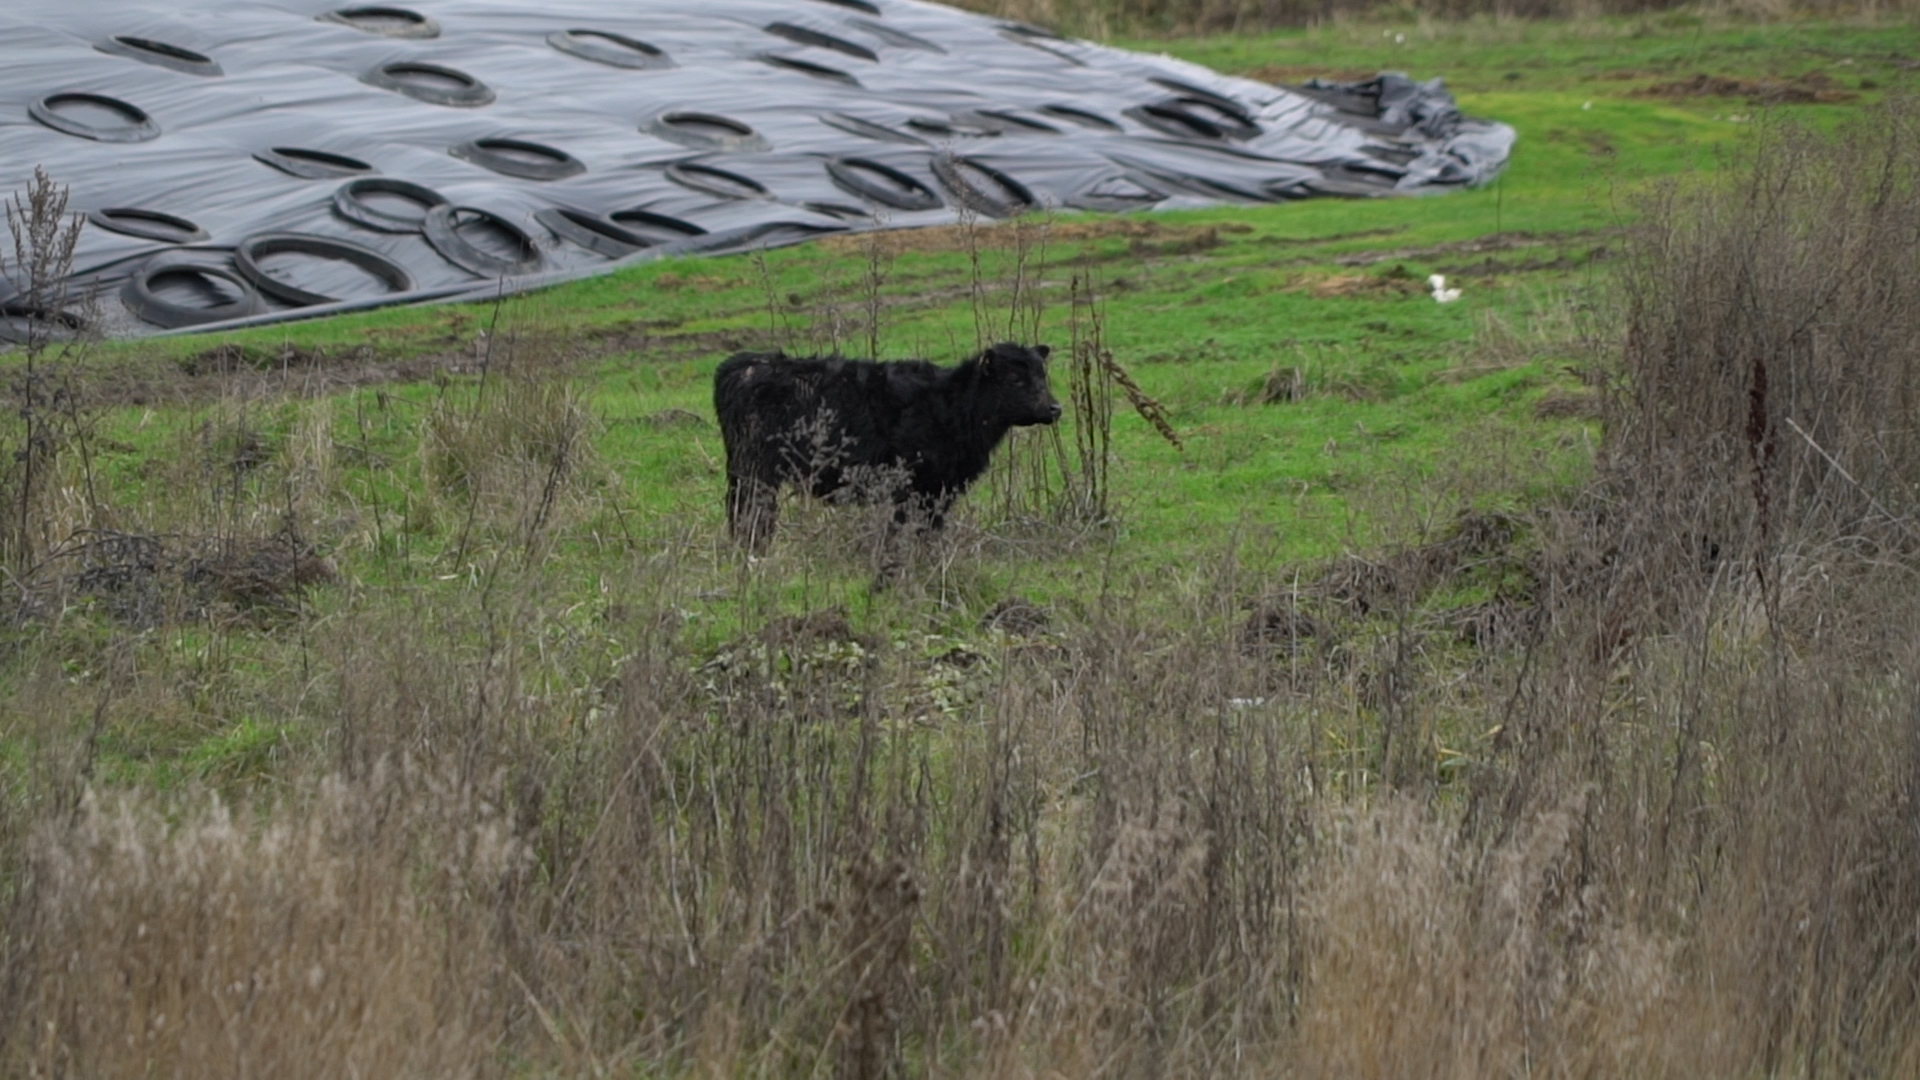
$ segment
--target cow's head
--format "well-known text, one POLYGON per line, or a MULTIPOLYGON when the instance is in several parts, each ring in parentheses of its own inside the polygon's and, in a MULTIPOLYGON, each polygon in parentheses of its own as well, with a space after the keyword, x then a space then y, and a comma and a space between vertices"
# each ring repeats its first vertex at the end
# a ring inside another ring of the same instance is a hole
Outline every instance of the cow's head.
POLYGON ((1046 363, 1051 351, 1047 345, 1025 346, 1013 343, 1001 343, 986 349, 978 358, 981 383, 989 391, 991 415, 1013 426, 1052 424, 1062 415, 1062 408, 1050 392, 1046 363))

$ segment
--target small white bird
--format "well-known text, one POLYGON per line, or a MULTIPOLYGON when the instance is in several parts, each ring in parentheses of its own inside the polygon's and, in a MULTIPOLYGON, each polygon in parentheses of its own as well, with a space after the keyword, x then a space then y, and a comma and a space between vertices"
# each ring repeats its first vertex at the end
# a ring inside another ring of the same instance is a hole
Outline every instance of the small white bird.
POLYGON ((1433 274, 1428 279, 1434 300, 1438 303, 1448 303, 1456 301, 1461 298, 1461 290, 1457 288, 1450 289, 1446 288, 1446 278, 1440 274, 1433 274))

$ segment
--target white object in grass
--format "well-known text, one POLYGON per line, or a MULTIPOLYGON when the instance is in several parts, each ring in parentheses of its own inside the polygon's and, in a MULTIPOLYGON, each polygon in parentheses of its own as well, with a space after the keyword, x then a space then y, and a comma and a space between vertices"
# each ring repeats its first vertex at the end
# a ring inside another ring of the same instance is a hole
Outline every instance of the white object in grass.
POLYGON ((1446 288, 1446 278, 1440 274, 1433 274, 1428 279, 1434 300, 1439 303, 1448 303, 1456 301, 1461 298, 1461 290, 1457 288, 1450 289, 1446 288))

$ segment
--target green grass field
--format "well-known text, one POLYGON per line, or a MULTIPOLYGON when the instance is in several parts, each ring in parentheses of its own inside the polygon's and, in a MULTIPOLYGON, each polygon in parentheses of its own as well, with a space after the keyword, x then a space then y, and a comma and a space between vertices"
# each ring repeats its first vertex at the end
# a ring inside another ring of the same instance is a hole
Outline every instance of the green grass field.
MULTIPOLYGON (((984 339, 1029 333, 1057 344, 1068 340, 1073 279, 1094 292, 1106 343, 1147 394, 1163 404, 1186 447, 1178 451, 1124 407, 1114 423, 1114 519, 1096 557, 1145 567, 1193 561, 1231 534, 1258 535, 1276 559, 1312 559, 1376 543, 1368 492, 1481 455, 1464 449, 1492 440, 1509 472, 1466 496, 1477 503, 1524 500, 1578 478, 1592 445, 1581 420, 1536 420, 1539 398, 1579 390, 1580 311, 1592 307, 1643 184, 1712 169, 1763 113, 1746 99, 1643 94, 1697 73, 1794 86, 1823 71, 1841 95, 1864 103, 1914 81, 1901 59, 1905 27, 1720 24, 1672 15, 1567 25, 1489 22, 1343 27, 1240 38, 1140 43, 1231 72, 1291 80, 1393 69, 1447 78, 1467 112, 1512 123, 1521 137, 1511 168, 1491 187, 1435 198, 1300 203, 1106 219, 1086 216, 922 238, 891 236, 877 267, 859 239, 743 257, 658 264, 486 307, 405 309, 228 335, 109 345, 96 363, 143 401, 195 395, 185 406, 119 410, 106 420, 105 475, 130 482, 234 390, 215 375, 181 386, 177 368, 212 369, 204 355, 231 343, 267 369, 292 351, 304 365, 284 383, 326 387, 329 375, 378 387, 327 396, 333 430, 348 425, 393 467, 373 477, 342 457, 339 490, 364 492, 360 516, 419 487, 416 419, 473 382, 382 381, 382 367, 472 370, 489 326, 569 357, 596 428, 591 442, 629 529, 720 528, 718 433, 709 424, 659 425, 675 409, 708 417, 710 369, 732 348, 767 344, 862 351, 876 337, 882 354, 955 359, 984 339), (1299 371, 1302 400, 1254 405, 1269 375, 1299 371), (1462 303, 1436 305, 1423 285, 1437 271, 1465 290, 1462 303), (870 305, 870 267, 885 275, 870 305)), ((430 517, 388 530, 360 519, 353 534, 320 538, 357 577, 378 535, 403 545, 409 559, 366 568, 380 580, 439 577, 447 550, 430 517)), ((1011 588, 1072 592, 1073 552, 1039 550, 1040 557, 981 567, 1011 588)), ((1829 124, 1856 104, 1778 105, 1771 114, 1829 124)), ((260 407, 273 438, 285 438, 293 406, 260 407)))
MULTIPOLYGON (((1437 822, 1474 812, 1473 770, 1497 765, 1527 667, 1449 631, 1410 647, 1414 627, 1450 626, 1509 597, 1518 555, 1484 558, 1292 664, 1325 664, 1326 686, 1276 708, 1298 671, 1253 675, 1221 658, 1262 596, 1450 542, 1463 520, 1510 520, 1569 499, 1592 478, 1601 430, 1597 388, 1619 377, 1618 263, 1655 187, 1710 181, 1786 122, 1826 130, 1920 84, 1914 26, 1894 18, 1821 23, 1673 13, 1569 23, 1393 21, 1231 37, 1121 43, 1276 82, 1399 71, 1446 79, 1465 112, 1513 124, 1520 142, 1496 184, 1441 197, 1343 200, 1116 217, 1073 215, 988 226, 843 238, 746 257, 661 262, 488 305, 391 310, 226 334, 94 343, 53 370, 76 389, 56 478, 33 495, 7 579, 21 611, 0 630, 0 889, 25 912, 40 872, 32 842, 88 788, 160 800, 160 818, 179 822, 208 791, 259 809, 310 804, 324 774, 364 777, 375 760, 445 762, 504 791, 485 806, 518 822, 542 897, 515 979, 575 947, 612 957, 581 985, 524 983, 478 1020, 490 1075, 786 1074, 824 1066, 838 1021, 816 1015, 836 962, 793 942, 765 1001, 659 943, 711 933, 723 965, 771 942, 841 878, 788 865, 871 848, 917 868, 927 914, 910 950, 933 1016, 890 1050, 910 1075, 1040 1072, 1073 1055, 1036 1034, 997 1059, 967 1011, 1001 991, 963 961, 962 900, 978 784, 1022 785, 1014 825, 1035 883, 1052 870, 1052 836, 1115 842, 1103 784, 1121 785, 1102 746, 1154 753, 1195 785, 1201 745, 1272 754, 1235 783, 1286 788, 1334 853, 1347 815, 1416 787, 1437 822), (750 564, 724 538, 722 451, 710 404, 713 367, 734 349, 770 346, 956 360, 984 342, 1015 337, 1054 344, 1060 395, 1070 345, 1097 338, 1169 422, 1177 447, 1113 387, 1108 471, 1088 472, 1077 449, 1098 424, 1018 435, 944 537, 915 545, 898 579, 881 580, 873 514, 791 503, 770 556, 750 564), (635 758, 655 827, 697 846, 645 865, 709 870, 632 929, 574 872, 607 836, 619 787, 595 767, 628 751, 609 721, 673 734, 635 758), (860 723, 795 722, 778 752, 733 731, 738 673, 762 662, 789 701, 860 723), (1010 600, 1044 612, 1050 630, 1025 646, 991 622, 1010 600), (1185 680, 1267 712, 1190 714, 1185 680), (711 1029, 688 1020, 708 993, 738 995, 738 1011, 711 1029), (824 652, 778 645, 813 633, 805 619, 841 619, 824 652), (1050 655, 1084 647, 1105 662, 1047 668, 1050 655), (1438 305, 1424 284, 1436 272, 1464 295, 1438 305), (788 788, 733 791, 729 768, 788 788), (1392 680, 1420 671, 1416 709, 1392 680), (1075 499, 1099 481, 1105 506, 1075 499)), ((1082 971, 1068 893, 1035 885, 996 947, 1036 985, 1082 971)), ((1209 979, 1156 952, 1127 985, 1163 1016, 1200 1016, 1209 979)), ((1267 942, 1242 986, 1305 978, 1267 942)), ((1107 1031, 1106 1013, 1063 1008, 1033 1030, 1107 1031)), ((477 887, 407 916, 424 926, 484 892, 477 887)), ((0 1076, 40 1058, 17 1036, 0 1057, 0 1076)), ((408 848, 392 881, 416 880, 433 860, 408 848)), ((1185 1042, 1159 1048, 1195 1072, 1209 1056, 1185 1042)), ((1606 712, 1636 708, 1598 678, 1606 712)), ((1294 1044, 1231 1028, 1265 1053, 1294 1044)), ((1551 546, 1523 529, 1514 551, 1551 546)))

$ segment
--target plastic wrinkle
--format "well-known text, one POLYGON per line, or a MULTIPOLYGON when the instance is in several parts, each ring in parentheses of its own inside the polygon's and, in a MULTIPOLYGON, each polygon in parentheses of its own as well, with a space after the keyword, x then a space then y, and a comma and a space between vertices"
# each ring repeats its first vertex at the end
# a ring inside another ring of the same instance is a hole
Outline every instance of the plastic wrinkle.
POLYGON ((1082 127, 1101 131, 1116 132, 1123 130, 1122 125, 1102 115, 1070 105, 1048 104, 1039 107, 1037 111, 1053 117, 1077 124, 1082 127))
POLYGON ((866 47, 826 33, 784 22, 775 22, 764 27, 765 32, 804 46, 820 47, 871 62, 878 62, 878 55, 866 47))
POLYGON ((923 147, 929 145, 926 140, 909 132, 897 130, 878 123, 843 113, 828 113, 819 117, 822 123, 847 133, 870 139, 923 147))
POLYGON ((1170 197, 1169 193, 1130 177, 1119 176, 1106 179, 1073 196, 1067 203, 1070 208, 1107 212, 1126 212, 1148 209, 1170 197))
POLYGON ((816 200, 802 203, 802 207, 815 213, 843 220, 854 220, 867 219, 873 216, 869 209, 846 203, 816 200))
POLYGON ((665 51, 645 41, 608 31, 588 29, 572 29, 548 34, 547 42, 557 50, 581 58, 615 67, 638 70, 673 68, 675 64, 665 51))
POLYGON ((1228 139, 1228 132, 1212 120, 1185 109, 1176 101, 1143 104, 1126 110, 1126 115, 1157 132, 1177 138, 1217 141, 1228 139))
POLYGON ((115 35, 96 44, 94 49, 105 54, 124 57, 183 73, 216 78, 224 74, 220 65, 210 57, 186 48, 146 38, 124 35, 115 35))
POLYGON ((665 171, 667 178, 686 188, 720 198, 737 200, 772 198, 769 189, 753 179, 728 170, 697 163, 680 162, 669 165, 665 171))
POLYGON ((779 68, 796 72, 813 78, 838 82, 857 87, 862 85, 857 77, 848 72, 828 66, 797 58, 773 53, 761 53, 757 57, 761 62, 779 68))
POLYGON ((956 114, 953 119, 960 126, 992 134, 1040 135, 1055 136, 1064 134, 1059 128, 1047 123, 1006 110, 980 109, 966 111, 956 114))
POLYGON ((103 208, 87 213, 87 221, 94 227, 123 235, 169 243, 195 243, 209 239, 208 232, 190 220, 158 211, 136 208, 103 208))
POLYGON ((1068 40, 1051 30, 1035 24, 1012 20, 999 22, 999 27, 1003 32, 1022 37, 1053 41, 1063 41, 1068 40))
POLYGON ((404 268, 372 249, 343 240, 289 233, 250 236, 235 249, 234 260, 239 273, 262 293, 295 306, 309 306, 331 303, 344 299, 310 291, 275 278, 260 265, 260 260, 278 254, 299 254, 351 263, 383 281, 389 293, 406 293, 414 288, 413 279, 404 268))
POLYGON ((1160 104, 1162 108, 1202 119, 1220 131, 1222 137, 1237 140, 1257 138, 1263 130, 1244 110, 1234 106, 1221 104, 1214 96, 1204 96, 1182 96, 1160 104))
POLYGON ((894 27, 866 19, 854 18, 847 21, 849 25, 878 39, 888 45, 900 48, 915 49, 944 55, 949 51, 936 43, 894 27))
POLYGON ((669 216, 638 209, 615 211, 609 217, 611 221, 640 237, 648 244, 656 244, 680 242, 692 238, 707 235, 708 230, 689 222, 669 216))
POLYGON ((646 239, 607 219, 583 210, 557 207, 540 210, 535 215, 535 220, 556 237, 609 258, 622 258, 651 246, 646 239))
POLYGON ((291 176, 303 179, 332 179, 369 173, 376 171, 372 165, 354 158, 322 151, 291 147, 275 147, 253 154, 254 159, 291 176))
POLYGON ((1187 81, 1161 76, 1148 78, 1150 83, 1173 92, 1176 98, 1204 103, 1220 113, 1231 116, 1243 124, 1252 125, 1254 121, 1251 115, 1242 104, 1231 97, 1187 81))
POLYGON ((1000 35, 1003 39, 1036 51, 1047 54, 1074 67, 1083 67, 1087 66, 1085 61, 1046 42, 1064 40, 1050 35, 1040 38, 1022 31, 1013 29, 1003 29, 1000 35))

